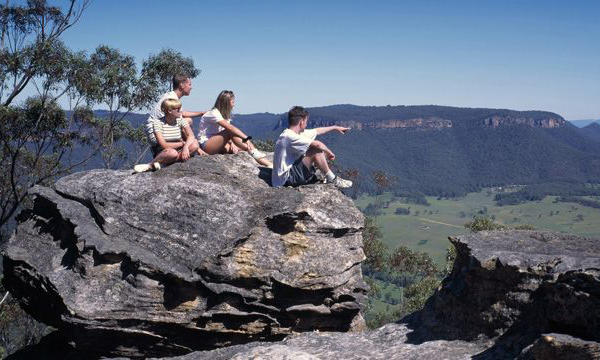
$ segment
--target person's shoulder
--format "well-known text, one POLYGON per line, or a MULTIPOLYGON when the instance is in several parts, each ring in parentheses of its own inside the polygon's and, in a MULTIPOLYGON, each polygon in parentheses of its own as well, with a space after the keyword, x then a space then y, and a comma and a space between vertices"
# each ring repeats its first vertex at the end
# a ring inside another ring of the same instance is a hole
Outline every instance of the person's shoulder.
POLYGON ((215 108, 211 108, 213 109, 207 111, 202 117, 202 119, 212 120, 215 121, 222 120, 223 118, 219 110, 215 108))
POLYGON ((176 92, 174 91, 169 91, 169 92, 164 93, 162 98, 167 99, 179 99, 176 92))
POLYGON ((288 128, 286 128, 279 136, 279 138, 293 138, 298 136, 298 134, 297 134, 293 131, 288 128))

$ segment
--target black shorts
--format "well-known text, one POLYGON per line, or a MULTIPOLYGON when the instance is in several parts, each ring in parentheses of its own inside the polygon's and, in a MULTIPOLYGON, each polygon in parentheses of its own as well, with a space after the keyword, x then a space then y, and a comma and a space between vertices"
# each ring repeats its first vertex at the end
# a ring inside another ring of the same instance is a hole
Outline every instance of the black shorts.
MULTIPOLYGON (((151 146, 151 150, 153 157, 153 158, 157 158, 155 157, 164 150, 159 144, 154 144, 152 145, 151 146)), ((181 151, 181 148, 177 149, 175 150, 181 151)))
POLYGON ((160 145, 156 144, 157 145, 151 145, 151 149, 153 157, 153 158, 157 158, 156 157, 163 149, 160 145))
POLYGON ((293 164, 289 171, 289 177, 284 186, 298 186, 308 184, 317 183, 318 179, 315 173, 315 168, 311 165, 309 169, 302 161, 305 156, 300 156, 293 164))

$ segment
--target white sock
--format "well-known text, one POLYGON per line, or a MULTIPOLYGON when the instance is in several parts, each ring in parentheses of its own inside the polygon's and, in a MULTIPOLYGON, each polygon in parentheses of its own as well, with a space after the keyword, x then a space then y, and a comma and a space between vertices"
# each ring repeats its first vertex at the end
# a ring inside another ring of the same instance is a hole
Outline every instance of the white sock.
POLYGON ((335 175, 330 169, 325 176, 326 176, 327 181, 332 181, 335 177, 335 175))

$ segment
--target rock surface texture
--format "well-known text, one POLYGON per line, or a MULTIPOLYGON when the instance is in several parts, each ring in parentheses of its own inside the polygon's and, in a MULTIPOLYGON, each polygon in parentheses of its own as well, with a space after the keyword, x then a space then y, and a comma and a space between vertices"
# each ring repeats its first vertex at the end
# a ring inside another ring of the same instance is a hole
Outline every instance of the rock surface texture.
POLYGON ((242 154, 234 156, 222 155, 191 159, 153 173, 133 174, 129 171, 100 170, 77 173, 59 180, 53 188, 33 187, 34 208, 20 214, 18 228, 4 250, 4 283, 25 309, 37 319, 55 327, 80 351, 90 356, 122 356, 141 357, 174 355, 253 341, 274 341, 302 331, 346 331, 360 329, 365 325, 359 311, 367 290, 361 274, 363 216, 348 198, 331 185, 319 184, 298 188, 270 188, 270 170, 257 167, 249 156, 242 154))
POLYGON ((196 352, 176 359, 185 360, 226 359, 391 359, 521 359, 526 360, 583 359, 600 359, 600 240, 553 233, 532 231, 507 231, 503 232, 485 232, 452 238, 458 254, 452 273, 428 301, 424 309, 394 324, 389 324, 377 330, 360 334, 334 333, 306 333, 291 337, 277 344, 249 344, 211 351, 196 352))
POLYGON ((19 225, 4 251, 4 283, 26 310, 40 320, 59 329, 34 348, 24 350, 13 358, 31 358, 62 343, 60 359, 106 356, 147 357, 174 357, 179 360, 224 359, 518 359, 526 360, 600 359, 600 240, 539 231, 508 231, 482 232, 450 239, 458 251, 453 270, 422 309, 398 322, 373 331, 347 332, 365 327, 359 311, 367 290, 359 267, 364 258, 361 237, 363 218, 351 201, 330 185, 319 184, 298 188, 272 189, 267 182, 271 172, 256 167, 248 155, 201 157, 151 173, 133 175, 127 171, 93 171, 74 174, 58 181, 54 188, 34 187, 34 208, 19 215, 19 225))

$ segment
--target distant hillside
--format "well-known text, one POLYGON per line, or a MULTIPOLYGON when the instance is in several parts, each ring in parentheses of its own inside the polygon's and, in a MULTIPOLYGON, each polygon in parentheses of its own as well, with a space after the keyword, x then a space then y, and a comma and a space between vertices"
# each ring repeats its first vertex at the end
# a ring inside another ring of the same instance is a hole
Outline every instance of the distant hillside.
POLYGON ((600 123, 600 120, 589 119, 586 119, 582 120, 569 120, 570 123, 580 128, 582 128, 590 124, 595 123, 600 123))
MULTIPOLYGON (((512 184, 534 184, 559 181, 576 182, 600 182, 600 156, 599 125, 579 129, 555 113, 539 111, 517 111, 501 109, 462 108, 439 106, 386 106, 382 107, 345 105, 336 105, 308 109, 311 115, 309 127, 337 124, 353 128, 347 135, 329 134, 323 138, 337 155, 336 165, 346 168, 357 168, 361 175, 356 187, 361 191, 373 192, 375 188, 370 178, 371 171, 383 170, 398 179, 392 190, 415 191, 438 196, 457 196, 489 186, 512 184)), ((256 138, 275 139, 287 124, 286 114, 259 113, 246 115, 236 114, 232 123, 256 138)), ((143 126, 148 116, 144 114, 130 114, 129 118, 135 126, 143 126)), ((98 158, 85 168, 100 167, 98 158)), ((150 161, 149 154, 141 161, 150 161)))
POLYGON ((592 123, 580 129, 579 128, 580 133, 589 138, 595 141, 600 142, 600 123, 592 123))
MULTIPOLYGON (((364 191, 372 191, 374 187, 368 176, 372 171, 382 169, 398 179, 395 188, 399 190, 416 190, 433 195, 456 196, 488 186, 511 184, 528 184, 555 181, 583 181, 600 182, 600 144, 581 134, 577 128, 555 113, 539 111, 517 111, 500 109, 461 108, 437 106, 399 106, 369 107, 349 105, 337 105, 309 109, 311 115, 309 127, 337 124, 354 128, 346 135, 329 134, 323 138, 338 156, 337 163, 343 167, 358 168, 362 175, 359 187, 364 191)), ((285 114, 270 116, 278 119, 275 130, 260 132, 247 115, 236 115, 236 124, 255 137, 275 138, 286 125, 285 114)), ((264 119, 263 128, 268 129, 268 122, 264 119)))

